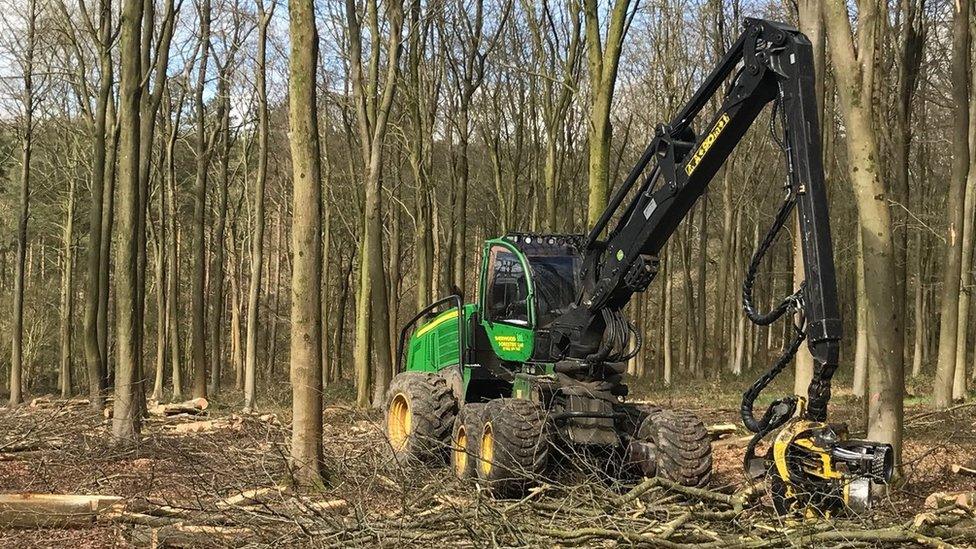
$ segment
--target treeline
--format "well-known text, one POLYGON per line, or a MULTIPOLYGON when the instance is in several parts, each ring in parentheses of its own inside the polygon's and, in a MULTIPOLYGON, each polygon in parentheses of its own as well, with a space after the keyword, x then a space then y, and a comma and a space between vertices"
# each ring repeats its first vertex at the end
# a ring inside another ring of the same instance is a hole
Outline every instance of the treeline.
MULTIPOLYGON (((292 178, 296 136, 289 134, 289 10, 273 0, 30 0, 4 3, 0 187, 0 295, 11 313, 0 318, 11 353, 1 360, 11 405, 30 393, 89 394, 97 407, 131 365, 138 394, 161 400, 235 391, 250 410, 287 378, 297 258, 321 245, 320 289, 322 384, 354 386, 358 406, 379 405, 392 373, 400 325, 418 309, 458 287, 470 301, 476 293, 482 240, 513 231, 584 232, 661 123, 669 121, 737 36, 744 17, 763 17, 797 24, 815 44, 827 176, 845 332, 842 365, 853 370, 854 392, 871 395, 871 437, 898 441, 905 374, 925 377, 938 407, 966 397, 968 380, 976 375, 972 313, 973 233, 976 175, 973 46, 976 23, 968 2, 944 0, 862 0, 850 10, 843 0, 756 1, 686 0, 541 1, 529 0, 331 0, 315 3, 319 50, 314 77, 321 202, 295 210, 292 178), (314 210, 322 212, 318 241, 296 238, 295 226, 314 210), (138 109, 138 147, 132 150, 123 119, 138 109), (125 24, 127 8, 141 11, 137 38, 125 24), (132 315, 133 333, 117 333, 119 315, 132 315)), ((736 376, 766 368, 788 339, 790 327, 756 330, 740 315, 739 282, 754 247, 771 221, 785 182, 784 161, 764 113, 667 247, 656 283, 629 307, 647 342, 630 368, 638 386, 706 376, 736 376)), ((793 247, 784 240, 768 258, 757 295, 768 305, 800 283, 793 247)), ((804 391, 811 359, 798 357, 797 391, 804 391)))

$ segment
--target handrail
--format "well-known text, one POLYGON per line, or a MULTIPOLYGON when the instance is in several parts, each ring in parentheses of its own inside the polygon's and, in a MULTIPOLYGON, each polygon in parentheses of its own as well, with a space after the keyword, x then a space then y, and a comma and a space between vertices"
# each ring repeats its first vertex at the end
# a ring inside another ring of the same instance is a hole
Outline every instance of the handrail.
POLYGON ((437 300, 422 310, 406 323, 400 334, 397 351, 396 373, 403 372, 403 361, 404 347, 408 331, 422 318, 428 315, 435 309, 449 302, 453 302, 458 311, 458 340, 459 366, 464 367, 464 357, 465 343, 463 306, 461 296, 457 294, 453 294, 444 298, 437 300))

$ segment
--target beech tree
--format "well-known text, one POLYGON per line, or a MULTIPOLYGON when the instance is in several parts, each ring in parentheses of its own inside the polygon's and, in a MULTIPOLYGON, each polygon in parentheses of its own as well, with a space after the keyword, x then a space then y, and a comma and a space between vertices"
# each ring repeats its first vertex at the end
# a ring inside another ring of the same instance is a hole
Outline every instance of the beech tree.
POLYGON ((314 4, 312 0, 292 0, 289 4, 291 50, 289 74, 289 124, 292 165, 293 217, 292 223, 293 249, 291 293, 291 344, 290 349, 293 423, 292 427, 291 464, 295 480, 305 484, 322 483, 322 397, 321 298, 320 293, 322 256, 321 227, 321 166, 317 118, 316 79, 318 48, 318 35, 315 25, 314 4))

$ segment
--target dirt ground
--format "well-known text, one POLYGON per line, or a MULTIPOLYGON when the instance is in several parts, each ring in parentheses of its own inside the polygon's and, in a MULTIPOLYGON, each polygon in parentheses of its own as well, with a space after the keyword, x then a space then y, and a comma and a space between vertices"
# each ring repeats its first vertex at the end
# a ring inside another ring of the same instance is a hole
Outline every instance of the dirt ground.
MULTIPOLYGON (((122 497, 126 510, 69 528, 15 529, 0 524, 0 547, 123 547, 145 545, 318 547, 543 546, 778 547, 976 546, 976 528, 971 509, 925 507, 930 493, 976 491, 976 477, 951 473, 953 463, 976 468, 976 406, 965 405, 947 413, 933 413, 919 398, 907 400, 903 480, 869 516, 804 522, 775 519, 760 488, 749 497, 741 467, 743 447, 725 439, 713 443, 714 475, 708 491, 692 493, 648 482, 621 486, 599 479, 584 467, 556 478, 522 500, 496 501, 477 487, 454 480, 447 469, 402 468, 393 461, 382 434, 381 413, 332 404, 325 409, 325 463, 328 484, 317 490, 297 492, 290 488, 287 465, 288 411, 273 403, 263 402, 262 414, 239 416, 240 402, 218 400, 203 416, 149 417, 139 446, 119 447, 110 443, 107 421, 84 406, 54 402, 0 411, 0 493, 107 494, 122 497), (281 487, 251 501, 230 505, 218 501, 259 487, 281 487), (204 432, 179 433, 177 426, 214 419, 221 428, 204 432)), ((696 409, 706 424, 739 423, 736 403, 740 382, 695 383, 678 391, 645 391, 635 397, 666 406, 696 409)), ((859 402, 839 390, 832 403, 833 419, 848 421, 854 434, 863 416, 859 402)), ((326 402, 335 402, 341 397, 329 394, 326 402)))

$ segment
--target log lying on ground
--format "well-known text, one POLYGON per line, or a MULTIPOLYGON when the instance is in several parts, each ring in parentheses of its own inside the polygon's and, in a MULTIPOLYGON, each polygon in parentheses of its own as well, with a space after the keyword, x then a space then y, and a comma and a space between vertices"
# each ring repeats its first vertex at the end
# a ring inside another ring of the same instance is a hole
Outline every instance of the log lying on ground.
MULTIPOLYGON (((182 434, 208 432, 221 429, 238 430, 242 429, 243 425, 243 418, 239 416, 231 416, 227 418, 212 420, 198 421, 176 424, 168 427, 172 432, 182 434)), ((175 416, 165 416, 168 417, 177 417, 175 416)))
POLYGON ((236 527, 187 525, 178 523, 159 527, 143 526, 137 526, 133 529, 130 542, 136 547, 207 547, 220 545, 221 540, 225 543, 231 542, 235 545, 244 545, 253 532, 249 528, 236 527))
POLYGON ((82 526, 90 524, 101 514, 120 504, 122 497, 90 495, 29 494, 0 494, 0 528, 43 528, 56 527, 60 528, 82 526))
POLYGON ((718 440, 726 436, 735 434, 738 430, 738 426, 728 423, 720 424, 710 425, 706 427, 709 437, 714 441, 718 440))
POLYGON ((268 488, 260 488, 245 490, 239 493, 218 501, 216 505, 218 509, 224 509, 232 507, 254 505, 264 503, 272 499, 279 497, 283 493, 287 492, 288 488, 284 486, 277 486, 268 488))
POLYGON ((179 403, 161 404, 156 405, 149 408, 149 413, 153 415, 162 416, 170 416, 183 413, 197 415, 204 413, 209 406, 209 403, 206 398, 198 398, 179 403))
POLYGON ((976 492, 936 492, 929 495, 925 501, 926 508, 939 508, 947 505, 954 504, 964 508, 972 509, 976 508, 976 492))

